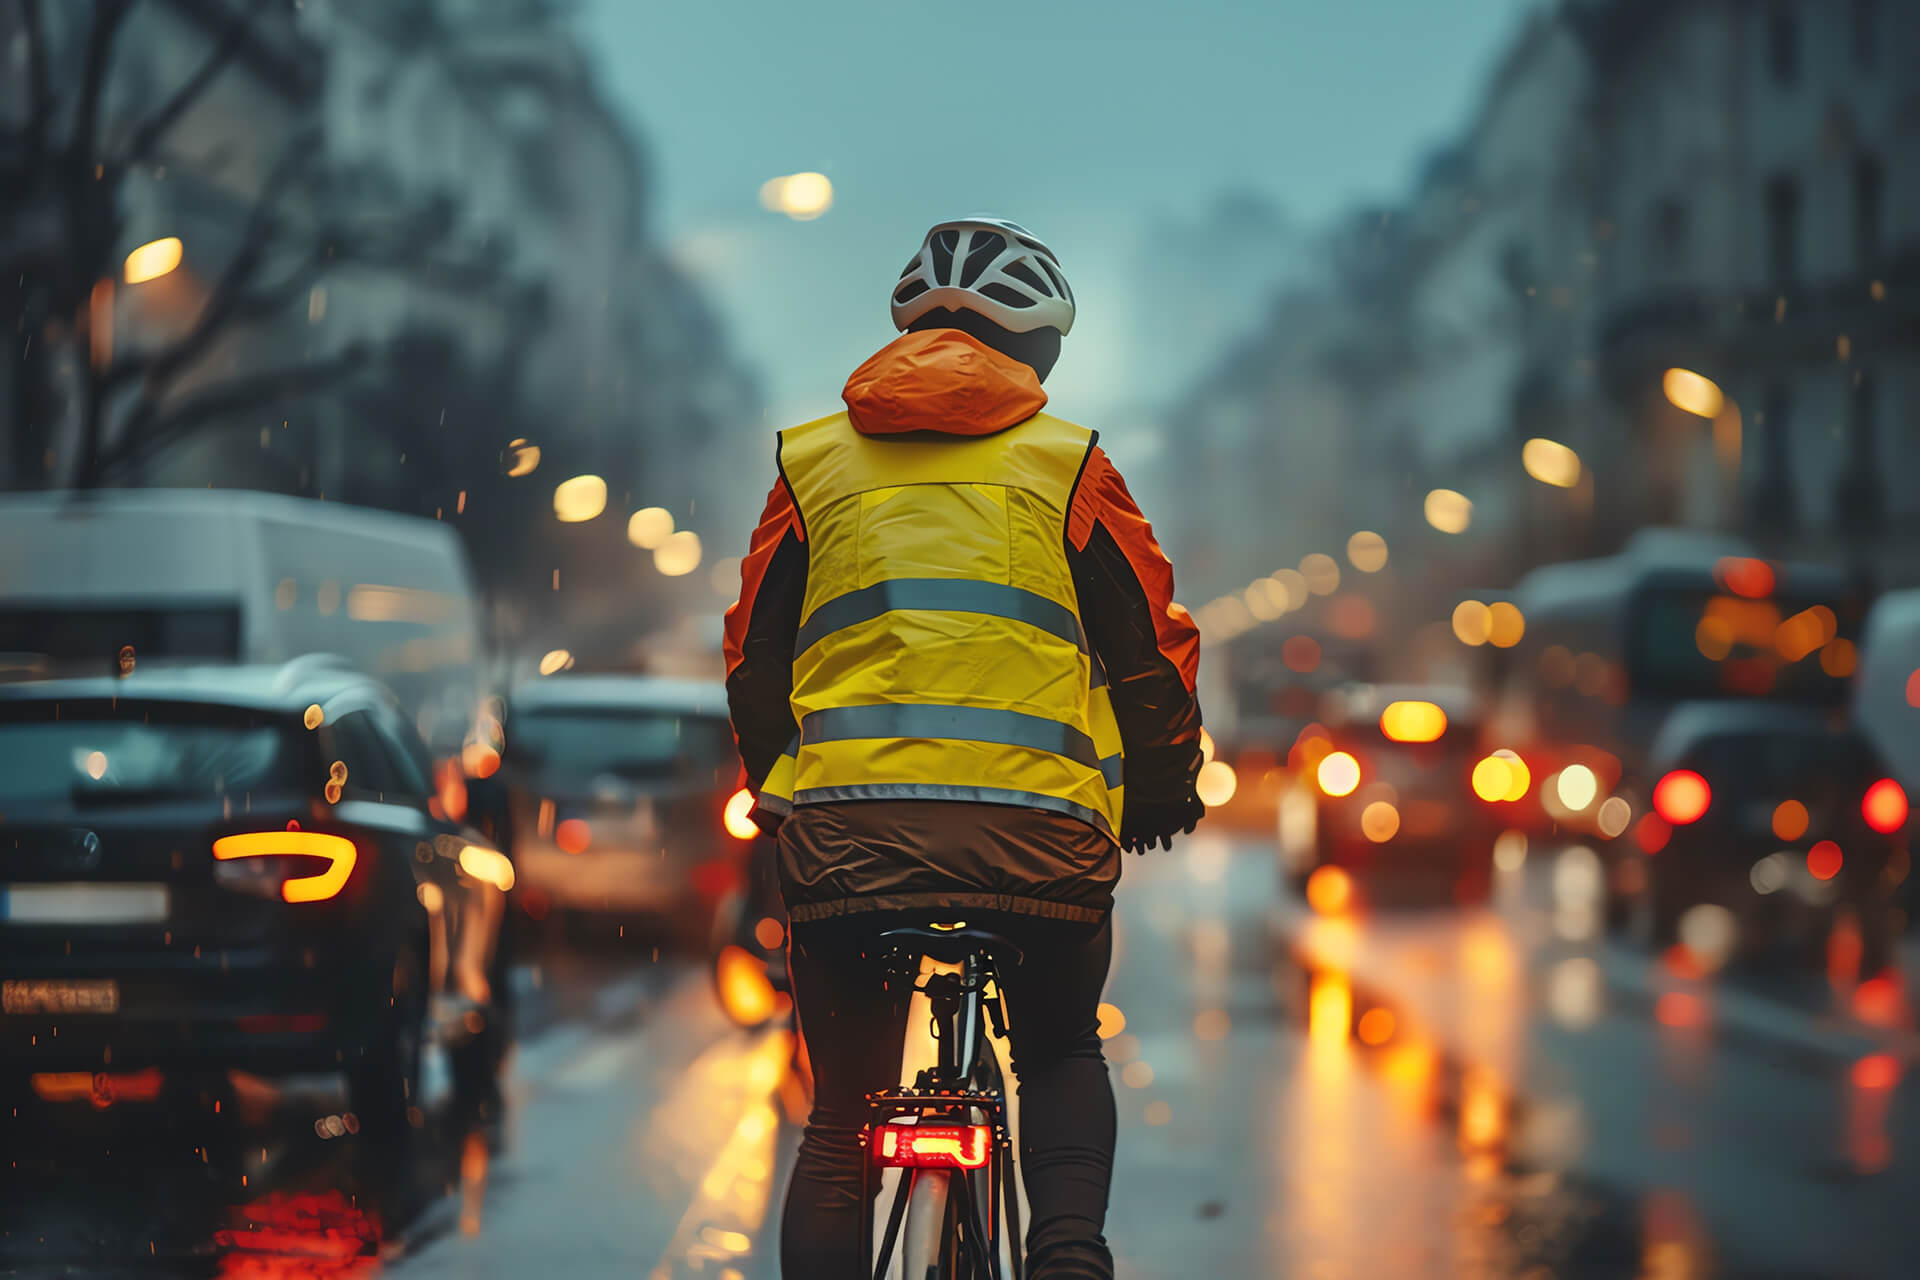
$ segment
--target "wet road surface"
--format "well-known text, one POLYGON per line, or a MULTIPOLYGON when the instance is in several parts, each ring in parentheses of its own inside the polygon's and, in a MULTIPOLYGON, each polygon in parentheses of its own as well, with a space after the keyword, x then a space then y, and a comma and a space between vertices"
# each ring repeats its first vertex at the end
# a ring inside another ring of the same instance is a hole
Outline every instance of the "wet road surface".
MULTIPOLYGON (((1630 944, 1567 936, 1552 913, 1551 858, 1504 878, 1496 908, 1323 921, 1277 893, 1271 847, 1259 841, 1195 837, 1174 855, 1128 860, 1107 1041, 1122 1124, 1109 1233, 1122 1277, 1890 1277, 1916 1274, 1920 1241, 1910 1210, 1920 1192, 1920 1119, 1912 1022, 1898 1000, 1863 1023, 1855 993, 1767 980, 1701 980, 1630 944)), ((204 1115, 76 1108, 59 1117, 53 1156, 15 1155, 0 1247, 10 1274, 445 1277, 602 1276, 774 1278, 779 1189, 796 1139, 788 1043, 781 1031, 739 1032, 721 1018, 698 965, 551 954, 519 974, 525 1034, 512 1062, 506 1142, 498 1155, 429 1119, 406 1193, 371 1194, 380 1171, 348 1132, 328 1137, 326 1091, 281 1096, 255 1125, 210 1145, 204 1115)))

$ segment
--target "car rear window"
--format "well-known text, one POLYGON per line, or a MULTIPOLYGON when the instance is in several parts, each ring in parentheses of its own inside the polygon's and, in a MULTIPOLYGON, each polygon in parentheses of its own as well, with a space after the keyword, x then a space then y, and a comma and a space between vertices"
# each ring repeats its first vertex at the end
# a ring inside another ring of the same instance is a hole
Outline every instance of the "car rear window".
POLYGON ((65 702, 54 719, 51 708, 11 709, 0 723, 0 812, 233 797, 299 787, 302 744, 294 729, 279 718, 245 713, 196 714, 174 710, 157 711, 124 702, 117 708, 91 707, 65 702))
POLYGON ((1750 733, 1723 735, 1703 741, 1690 755, 1692 764, 1711 780, 1723 779, 1736 787, 1743 781, 1773 787, 1841 780, 1867 779, 1877 776, 1875 763, 1864 745, 1851 736, 1798 732, 1782 732, 1767 734, 1750 733))
POLYGON ((601 774, 630 779, 655 778, 706 772, 733 762, 734 747, 729 724, 724 718, 665 713, 567 709, 522 711, 513 717, 507 733, 509 756, 554 782, 585 782, 601 774))

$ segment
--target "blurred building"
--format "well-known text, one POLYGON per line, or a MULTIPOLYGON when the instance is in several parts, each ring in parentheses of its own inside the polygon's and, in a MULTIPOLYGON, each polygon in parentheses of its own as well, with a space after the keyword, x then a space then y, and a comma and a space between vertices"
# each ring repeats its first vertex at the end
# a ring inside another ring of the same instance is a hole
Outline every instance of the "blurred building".
MULTIPOLYGON (((705 301, 666 257, 647 220, 653 186, 643 148, 601 95, 562 7, 537 0, 327 0, 243 6, 220 0, 166 0, 136 7, 117 37, 99 101, 101 158, 111 170, 117 141, 139 132, 218 50, 226 56, 144 158, 116 178, 117 235, 109 247, 39 232, 29 219, 0 216, 0 259, 70 257, 46 275, 113 274, 139 245, 176 236, 178 264, 155 279, 114 285, 110 326, 95 325, 92 379, 85 345, 71 348, 60 376, 87 392, 100 382, 100 328, 117 353, 148 351, 189 336, 211 311, 231 311, 175 377, 138 403, 125 385, 95 396, 103 467, 89 471, 83 429, 55 431, 54 465, 41 475, 28 448, 8 449, 7 484, 124 483, 263 488, 430 515, 459 525, 494 593, 502 639, 548 646, 562 633, 605 634, 605 646, 719 603, 704 571, 668 578, 625 535, 629 513, 664 506, 685 529, 716 504, 729 437, 758 421, 755 394, 705 301), (605 480, 602 513, 565 525, 555 517, 555 486, 579 474, 605 480)), ((82 98, 90 6, 42 6, 46 79, 68 120, 82 98)), ((87 415, 80 393, 9 399, 8 437, 87 415)), ((0 43, 24 73, 28 35, 13 7, 0 20, 0 43)), ((0 99, 0 123, 13 129, 27 116, 26 93, 0 99)), ((11 364, 8 385, 51 378, 11 364)))
POLYGON ((1236 344, 1178 409, 1198 429, 1189 463, 1195 501, 1169 534, 1190 598, 1219 600, 1215 630, 1245 627, 1248 584, 1315 551, 1336 556, 1357 528, 1384 536, 1394 569, 1368 583, 1404 621, 1441 618, 1463 592, 1500 587, 1535 563, 1611 551, 1648 523, 1746 533, 1776 553, 1870 560, 1887 583, 1920 582, 1920 494, 1904 483, 1920 445, 1920 83, 1902 71, 1920 63, 1920 7, 1869 0, 1573 0, 1535 12, 1503 56, 1465 133, 1433 154, 1402 209, 1358 211, 1324 237, 1327 277, 1290 288, 1261 327, 1236 344), (1451 489, 1472 503, 1459 532, 1441 532, 1427 518, 1427 493, 1451 489), (1670 368, 1703 377, 1669 391, 1670 368))

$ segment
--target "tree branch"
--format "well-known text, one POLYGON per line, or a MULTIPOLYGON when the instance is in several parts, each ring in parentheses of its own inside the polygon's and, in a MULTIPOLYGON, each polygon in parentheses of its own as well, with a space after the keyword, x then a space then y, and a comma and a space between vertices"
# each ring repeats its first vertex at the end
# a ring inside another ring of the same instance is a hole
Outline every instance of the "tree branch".
POLYGON ((324 360, 264 372, 226 381, 189 397, 163 412, 150 400, 129 419, 114 446, 102 448, 91 469, 95 485, 107 479, 113 471, 148 458, 211 419, 319 389, 362 369, 368 363, 370 348, 364 343, 353 343, 324 360))
POLYGON ((48 115, 47 55, 39 0, 18 0, 20 23, 27 42, 27 80, 28 112, 25 132, 29 168, 35 166, 47 149, 48 115))
POLYGON ((275 228, 274 205, 302 162, 309 157, 318 130, 311 124, 291 134, 262 184, 238 248, 214 286, 192 328, 182 338, 163 350, 126 357, 107 370, 102 383, 109 391, 141 375, 162 383, 203 354, 240 307, 246 288, 263 264, 275 228))
POLYGON ((131 0, 95 0, 94 18, 89 31, 84 71, 69 148, 80 182, 94 182, 93 171, 97 163, 97 123, 114 44, 126 17, 131 0))
POLYGON ((267 0, 249 0, 234 16, 214 48, 193 75, 176 90, 170 99, 138 126, 119 158, 118 164, 129 166, 141 163, 184 113, 198 100, 214 79, 243 45, 248 33, 267 0))

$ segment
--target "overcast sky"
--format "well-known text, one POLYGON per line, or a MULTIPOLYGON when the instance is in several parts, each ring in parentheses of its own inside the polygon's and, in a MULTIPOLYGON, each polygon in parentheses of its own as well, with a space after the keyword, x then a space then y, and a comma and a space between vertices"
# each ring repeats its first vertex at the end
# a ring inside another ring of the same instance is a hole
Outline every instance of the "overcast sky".
POLYGON ((714 293, 741 354, 759 373, 776 426, 834 411, 847 372, 892 336, 886 294, 932 221, 989 210, 1025 223, 1058 250, 1079 298, 1080 316, 1049 388, 1056 412, 1091 424, 1168 391, 1130 377, 1127 341, 1134 308, 1153 305, 1133 279, 1145 228, 1163 218, 1194 218, 1228 189, 1257 190, 1294 219, 1314 223, 1352 203, 1402 193, 1423 154, 1464 127, 1503 45, 1517 29, 1530 0, 860 0, 586 0, 582 19, 608 89, 630 112, 652 152, 657 229, 714 293), (815 222, 795 222, 758 205, 765 179, 805 169, 824 172, 835 185, 835 207, 815 222))

